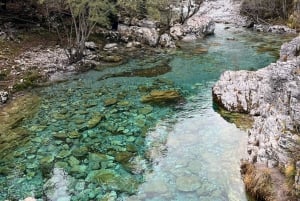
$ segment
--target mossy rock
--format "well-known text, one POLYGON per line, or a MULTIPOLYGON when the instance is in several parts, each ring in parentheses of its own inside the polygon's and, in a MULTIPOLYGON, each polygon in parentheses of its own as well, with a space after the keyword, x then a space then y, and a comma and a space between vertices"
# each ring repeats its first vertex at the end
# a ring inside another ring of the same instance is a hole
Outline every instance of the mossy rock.
POLYGON ((52 170, 54 163, 54 156, 47 156, 45 157, 40 160, 40 167, 43 175, 45 176, 50 174, 52 170))
POLYGON ((180 93, 176 90, 152 90, 148 95, 144 96, 141 98, 141 102, 146 103, 151 103, 160 104, 172 102, 175 102, 181 99, 182 99, 182 97, 180 93))
POLYGON ((116 161, 122 164, 126 163, 133 157, 133 153, 129 152, 118 152, 115 157, 116 161))
POLYGON ((135 193, 137 190, 138 186, 138 182, 134 179, 132 178, 128 175, 121 175, 116 172, 116 171, 108 169, 103 169, 99 170, 91 171, 88 175, 86 179, 87 181, 96 183, 108 189, 109 190, 114 190, 124 192, 131 194, 135 193))
POLYGON ((30 139, 27 137, 31 136, 32 132, 26 129, 20 127, 20 126, 24 119, 27 119, 35 114, 39 105, 40 101, 39 97, 32 94, 25 94, 25 95, 14 100, 8 104, 3 108, 1 108, 0 113, 1 113, 0 118, 0 157, 4 156, 12 150, 16 150, 16 147, 26 143, 30 139))
POLYGON ((102 115, 96 115, 92 117, 88 122, 88 128, 90 129, 95 127, 99 124, 102 119, 102 115))
POLYGON ((109 106, 116 104, 118 101, 116 98, 109 98, 105 100, 104 101, 104 106, 108 107, 109 106))
POLYGON ((88 148, 85 146, 81 146, 81 147, 73 149, 72 151, 72 155, 76 156, 74 157, 80 157, 78 158, 86 156, 88 153, 88 148))

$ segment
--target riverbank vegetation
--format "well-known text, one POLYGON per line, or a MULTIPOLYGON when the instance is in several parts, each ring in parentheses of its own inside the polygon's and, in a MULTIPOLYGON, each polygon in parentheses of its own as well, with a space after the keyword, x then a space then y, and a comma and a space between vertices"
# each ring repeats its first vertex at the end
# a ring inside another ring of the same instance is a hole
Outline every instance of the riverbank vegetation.
POLYGON ((255 23, 272 24, 280 22, 288 24, 291 28, 300 29, 300 0, 263 0, 265 1, 257 0, 243 0, 241 6, 241 13, 251 18, 255 23))

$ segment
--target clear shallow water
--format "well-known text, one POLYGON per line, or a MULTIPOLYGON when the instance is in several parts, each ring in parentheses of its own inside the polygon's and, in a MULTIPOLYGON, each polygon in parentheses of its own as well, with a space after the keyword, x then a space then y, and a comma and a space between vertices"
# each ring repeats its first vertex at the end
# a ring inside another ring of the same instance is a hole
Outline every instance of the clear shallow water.
POLYGON ((0 160, 1 167, 7 167, 10 171, 0 174, 0 200, 8 199, 13 200, 21 199, 27 196, 34 196, 42 200, 46 197, 51 200, 145 200, 149 201, 166 200, 186 201, 199 200, 225 201, 246 200, 245 194, 239 171, 239 161, 245 154, 247 134, 223 119, 213 110, 211 96, 211 87, 223 71, 244 69, 253 70, 264 66, 276 60, 273 50, 277 50, 284 39, 278 36, 247 32, 233 28, 224 31, 224 26, 218 25, 215 35, 204 41, 200 41, 190 44, 181 44, 181 50, 168 54, 161 54, 143 59, 132 60, 121 66, 100 71, 92 71, 75 77, 67 82, 40 89, 36 92, 41 96, 42 102, 39 110, 34 118, 26 120, 22 126, 33 133, 28 142, 0 160), (186 104, 160 106, 141 103, 140 98, 155 89, 172 89, 179 90, 186 100, 186 104), (136 69, 153 67, 161 62, 167 62, 172 68, 172 72, 152 78, 136 77, 117 77, 100 80, 104 75, 136 69))

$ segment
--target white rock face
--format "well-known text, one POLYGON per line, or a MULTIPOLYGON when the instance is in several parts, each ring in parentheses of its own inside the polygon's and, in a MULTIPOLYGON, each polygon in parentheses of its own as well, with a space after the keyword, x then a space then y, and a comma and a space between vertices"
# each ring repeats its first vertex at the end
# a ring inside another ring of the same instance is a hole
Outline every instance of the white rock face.
MULTIPOLYGON (((281 60, 255 72, 243 71, 236 71, 238 72, 228 71, 224 72, 213 88, 213 95, 214 101, 229 111, 248 113, 254 116, 255 120, 253 127, 248 131, 249 135, 248 146, 249 160, 254 163, 259 163, 267 165, 269 167, 285 167, 295 160, 299 160, 299 156, 295 155, 300 148, 299 146, 300 134, 300 58, 299 54, 300 46, 300 36, 288 43, 283 44, 280 52, 281 60)), ((299 177, 295 177, 295 185, 300 190, 299 177)), ((300 166, 296 171, 300 177, 300 166)), ((296 164, 300 163, 296 161, 296 164)))
POLYGON ((155 46, 158 44, 159 36, 157 29, 153 28, 144 27, 132 26, 123 25, 119 25, 118 28, 118 30, 121 36, 121 39, 126 42, 133 41, 137 41, 151 46, 155 46))
POLYGON ((189 41, 194 40, 198 38, 201 38, 207 35, 213 34, 215 29, 215 23, 212 18, 205 16, 200 16, 196 15, 187 20, 185 24, 181 25, 179 24, 175 24, 170 30, 170 35, 174 38, 172 39, 177 40, 184 39, 184 41, 189 41))

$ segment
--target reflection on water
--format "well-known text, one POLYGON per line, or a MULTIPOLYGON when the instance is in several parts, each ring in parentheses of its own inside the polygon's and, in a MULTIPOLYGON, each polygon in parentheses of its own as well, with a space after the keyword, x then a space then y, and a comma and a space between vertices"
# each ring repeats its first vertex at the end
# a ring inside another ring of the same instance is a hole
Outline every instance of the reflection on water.
MULTIPOLYGON (((132 59, 127 63, 114 68, 107 68, 101 71, 92 71, 75 77, 69 81, 37 90, 36 92, 41 98, 40 108, 34 117, 27 119, 20 127, 27 137, 22 144, 0 159, 0 200, 19 200, 31 195, 41 200, 61 201, 76 200, 81 201, 98 200, 102 201, 115 200, 145 200, 149 201, 164 200, 189 201, 198 200, 225 201, 246 200, 239 172, 239 160, 245 155, 246 134, 234 125, 225 121, 212 109, 211 88, 222 72, 229 69, 234 70, 245 69, 252 70, 262 67, 275 60, 274 56, 268 52, 271 48, 259 49, 276 36, 264 36, 260 34, 250 33, 237 28, 225 29, 219 24, 215 35, 206 40, 181 45, 181 49, 171 54, 159 54, 147 59, 132 59), (165 90, 179 91, 185 100, 177 104, 144 104, 140 99, 153 91, 158 90, 161 95, 165 90), (156 71, 159 65, 167 65, 164 71, 156 71), (259 37, 259 41, 252 41, 259 37)), ((279 44, 275 43, 272 47, 278 50, 279 44)))
MULTIPOLYGON (((184 111, 177 113, 176 123, 166 120, 158 124, 149 134, 147 138, 147 142, 151 158, 154 165, 153 170, 145 175, 145 182, 140 186, 138 194, 127 199, 128 200, 162 200, 187 200, 194 201, 203 200, 228 201, 226 200, 239 201, 246 200, 245 194, 242 182, 240 178, 239 163, 239 159, 246 155, 245 150, 247 137, 246 133, 240 130, 233 124, 228 123, 212 110, 211 106, 203 108, 200 103, 206 104, 209 99, 209 95, 206 97, 198 98, 190 101, 196 101, 196 104, 192 103, 187 104, 184 111)), ((202 89, 205 94, 210 93, 202 89)))

